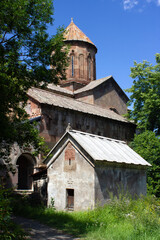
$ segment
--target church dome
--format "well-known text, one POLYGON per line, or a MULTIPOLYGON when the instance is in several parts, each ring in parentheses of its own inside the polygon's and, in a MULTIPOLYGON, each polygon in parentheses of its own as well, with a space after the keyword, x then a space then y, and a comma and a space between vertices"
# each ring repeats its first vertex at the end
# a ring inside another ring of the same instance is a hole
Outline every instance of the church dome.
POLYGON ((89 38, 74 24, 73 20, 72 18, 71 22, 64 32, 64 41, 69 47, 69 54, 68 52, 69 60, 69 65, 67 69, 66 70, 66 80, 62 80, 60 85, 64 87, 74 91, 83 86, 96 79, 96 61, 95 56, 97 52, 97 48, 89 38))
POLYGON ((96 49, 97 49, 93 42, 75 25, 73 21, 73 19, 71 19, 71 22, 67 28, 66 28, 64 36, 66 42, 67 41, 81 41, 86 42, 93 45, 96 49))

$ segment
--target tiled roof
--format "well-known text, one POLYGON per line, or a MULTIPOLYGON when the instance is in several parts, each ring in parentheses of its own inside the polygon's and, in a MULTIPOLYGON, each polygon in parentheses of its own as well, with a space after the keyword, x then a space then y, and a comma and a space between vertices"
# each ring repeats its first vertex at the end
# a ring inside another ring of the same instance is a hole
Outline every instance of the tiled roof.
POLYGON ((82 41, 90 43, 95 46, 91 40, 75 25, 73 21, 74 20, 72 20, 68 27, 67 27, 65 31, 64 38, 67 40, 75 40, 82 41))
POLYGON ((108 109, 107 109, 97 106, 83 102, 73 99, 69 97, 61 96, 57 94, 52 93, 45 90, 40 89, 36 88, 33 88, 28 91, 28 95, 39 102, 40 103, 47 104, 55 106, 62 108, 68 109, 81 112, 90 114, 102 117, 119 121, 124 122, 130 122, 127 120, 123 117, 108 109))
POLYGON ((74 94, 77 94, 82 92, 91 90, 98 86, 104 82, 110 79, 112 76, 110 76, 100 79, 92 81, 84 87, 79 89, 74 92, 74 94))
POLYGON ((62 93, 73 96, 73 92, 67 89, 63 88, 58 85, 52 84, 48 84, 47 87, 48 90, 62 93))
POLYGON ((63 145, 64 141, 62 141, 65 137, 67 138, 65 142, 66 144, 66 141, 76 141, 91 157, 94 161, 104 161, 110 163, 126 164, 129 165, 144 166, 146 167, 151 165, 146 161, 138 154, 134 151, 123 141, 113 139, 96 135, 84 132, 73 130, 68 130, 57 143, 53 148, 48 155, 46 159, 47 166, 49 166, 55 158, 56 156, 56 152, 60 150, 58 146, 61 142, 63 145), (53 158, 52 157, 49 161, 49 155, 55 151, 53 158))

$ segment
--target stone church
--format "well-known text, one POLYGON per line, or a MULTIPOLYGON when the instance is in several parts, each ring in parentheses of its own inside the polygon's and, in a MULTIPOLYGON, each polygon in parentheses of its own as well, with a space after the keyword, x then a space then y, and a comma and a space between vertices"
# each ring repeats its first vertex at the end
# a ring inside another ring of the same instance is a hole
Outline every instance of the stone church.
MULTIPOLYGON (((50 149, 58 142, 65 132, 66 128, 69 122, 73 129, 87 133, 124 141, 128 143, 133 137, 136 127, 134 123, 127 120, 124 116, 127 111, 127 105, 128 98, 121 88, 112 76, 107 76, 101 79, 96 79, 96 58, 97 48, 91 40, 76 26, 72 20, 65 32, 65 43, 70 46, 69 55, 69 66, 66 70, 66 80, 59 83, 59 85, 49 84, 45 89, 33 88, 28 91, 28 102, 26 108, 26 110, 30 117, 30 122, 37 121, 38 124, 40 136, 44 137, 45 141, 50 149)), ((17 170, 15 175, 11 177, 11 184, 18 190, 24 190, 33 191, 33 180, 38 179, 41 171, 45 176, 46 172, 45 165, 40 156, 34 157, 31 149, 19 150, 15 144, 11 154, 12 162, 16 167, 17 170)))

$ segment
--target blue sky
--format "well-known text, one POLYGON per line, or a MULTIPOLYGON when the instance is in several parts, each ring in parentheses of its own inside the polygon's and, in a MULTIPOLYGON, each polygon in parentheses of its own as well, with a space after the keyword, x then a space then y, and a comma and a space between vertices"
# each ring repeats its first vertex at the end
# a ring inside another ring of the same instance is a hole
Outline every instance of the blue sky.
POLYGON ((155 54, 160 52, 160 0, 79 0, 54 0, 54 7, 55 11, 54 16, 55 17, 54 26, 49 28, 49 32, 55 34, 55 29, 59 26, 64 25, 66 28, 70 23, 72 16, 74 22, 90 39, 98 48, 96 59, 97 79, 110 75, 112 75, 123 90, 132 86, 132 79, 129 77, 130 73, 130 69, 133 65, 134 60, 138 62, 145 60, 155 64, 155 54))

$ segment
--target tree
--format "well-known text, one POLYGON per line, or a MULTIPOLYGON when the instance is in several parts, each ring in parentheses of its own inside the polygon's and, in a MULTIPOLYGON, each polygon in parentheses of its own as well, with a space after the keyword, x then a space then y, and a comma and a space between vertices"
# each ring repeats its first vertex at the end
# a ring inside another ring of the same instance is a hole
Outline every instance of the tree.
POLYGON ((61 79, 65 79, 65 69, 67 65, 67 51, 64 47, 63 36, 63 28, 59 28, 56 35, 51 37, 47 33, 48 24, 53 24, 53 5, 52 0, 5 0, 0 2, 0 17, 1 21, 0 28, 0 103, 0 142, 1 156, 8 153, 13 142, 17 142, 20 146, 24 144, 33 144, 34 148, 38 148, 42 145, 36 129, 27 121, 27 115, 24 109, 27 99, 27 92, 30 87, 45 87, 47 83, 56 83, 61 79))
POLYGON ((158 197, 160 197, 160 159, 159 155, 160 151, 160 139, 157 137, 160 133, 160 54, 156 54, 156 65, 154 66, 148 62, 144 61, 138 64, 134 61, 134 67, 131 68, 131 74, 130 76, 134 79, 132 87, 129 89, 127 89, 127 92, 131 93, 129 105, 133 104, 133 109, 128 112, 128 119, 136 121, 139 134, 135 136, 131 145, 132 148, 146 160, 151 163, 152 167, 148 168, 147 175, 147 182, 149 194, 150 193, 154 194, 158 197))
MULTIPOLYGON (((48 24, 53 24, 53 7, 52 0, 2 0, 0 3, 0 161, 3 160, 3 166, 7 166, 7 171, 13 170, 8 157, 13 143, 17 142, 20 147, 31 144, 37 151, 41 149, 43 141, 39 136, 35 126, 30 124, 27 120, 28 117, 24 109, 27 99, 27 92, 30 87, 45 87, 47 83, 57 83, 59 79, 65 79, 65 69, 67 65, 67 51, 64 47, 63 36, 63 28, 59 28, 56 35, 49 38, 47 31, 48 24)), ((9 200, 6 191, 0 181, 0 234, 2 239, 24 239, 23 236, 19 230, 15 230, 11 221, 10 216, 9 200)))
POLYGON ((133 110, 129 111, 128 115, 129 119, 131 119, 135 121, 140 129, 144 131, 144 130, 148 130, 155 131, 159 134, 160 134, 160 54, 156 54, 156 65, 154 66, 148 62, 147 61, 143 61, 143 63, 136 64, 138 63, 134 61, 134 67, 131 67, 131 74, 130 76, 134 79, 133 84, 131 88, 126 90, 127 92, 131 93, 129 104, 129 105, 133 104, 133 110))
POLYGON ((160 139, 156 137, 155 133, 147 130, 142 133, 138 135, 135 135, 134 139, 130 146, 147 161, 153 166, 150 168, 148 168, 147 175, 147 188, 149 193, 153 194, 158 197, 160 197, 160 139))
POLYGON ((0 239, 3 240, 11 239, 14 240, 23 240, 27 239, 26 236, 25 232, 17 225, 13 223, 11 216, 12 212, 11 205, 14 203, 11 203, 12 198, 10 196, 10 192, 3 187, 5 186, 0 186, 0 239))

